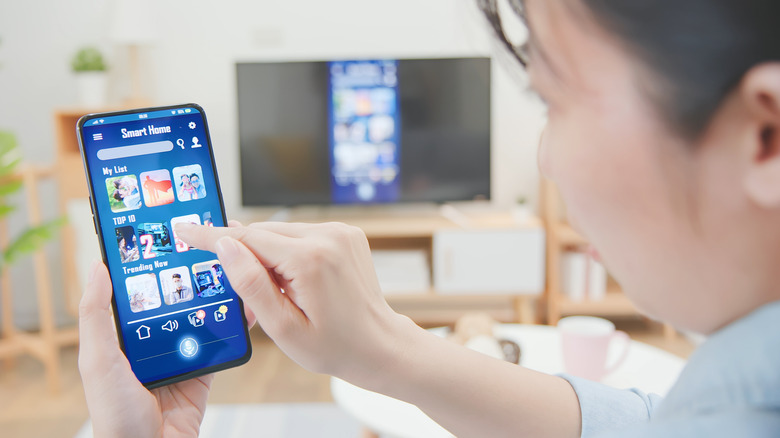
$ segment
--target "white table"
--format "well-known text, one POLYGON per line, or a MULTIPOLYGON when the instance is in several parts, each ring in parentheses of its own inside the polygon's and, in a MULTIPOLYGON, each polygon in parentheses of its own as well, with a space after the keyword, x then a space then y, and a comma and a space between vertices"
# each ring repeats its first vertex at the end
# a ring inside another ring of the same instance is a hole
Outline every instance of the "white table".
MULTIPOLYGON (((385 438, 452 438, 452 435, 432 420, 414 405, 357 387, 337 378, 331 378, 331 391, 335 402, 348 413, 356 418, 368 429, 385 438)), ((604 379, 603 383, 618 388, 634 387, 646 392, 665 395, 674 383, 686 363, 683 359, 657 348, 635 341, 631 341, 629 353, 622 365, 613 373, 604 379)), ((535 325, 500 324, 493 329, 495 336, 516 341, 522 349, 521 366, 551 374, 564 373, 559 334, 555 327, 535 325)), ((442 336, 446 334, 446 328, 432 330, 442 336)), ((612 351, 610 361, 615 358, 619 351, 612 351)))

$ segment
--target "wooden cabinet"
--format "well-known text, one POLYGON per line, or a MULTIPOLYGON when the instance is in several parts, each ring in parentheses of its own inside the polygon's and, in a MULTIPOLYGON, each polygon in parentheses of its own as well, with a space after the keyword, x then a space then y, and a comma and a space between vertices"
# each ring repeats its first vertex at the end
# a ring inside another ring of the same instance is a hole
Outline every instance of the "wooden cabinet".
MULTIPOLYGON (((45 248, 41 247, 32 253, 34 272, 34 279, 29 284, 29 288, 22 291, 13 287, 10 271, 5 265, 0 270, 0 307, 2 311, 2 336, 0 340, 0 359, 12 360, 22 354, 28 354, 41 361, 44 366, 46 382, 50 392, 55 393, 59 391, 61 384, 59 351, 61 347, 75 344, 79 335, 76 327, 57 328, 53 295, 53 284, 45 248), (39 330, 35 332, 24 331, 15 326, 13 307, 13 295, 20 292, 36 295, 38 310, 39 330)), ((53 177, 54 171, 51 167, 41 167, 23 164, 15 174, 3 177, 7 180, 21 180, 26 200, 27 226, 37 226, 43 224, 41 209, 40 183, 53 177)), ((5 249, 10 240, 8 223, 4 218, 0 223, 0 242, 5 249)))
MULTIPOLYGON (((102 109, 74 108, 55 110, 53 123, 55 134, 55 177, 57 182, 58 208, 63 215, 67 215, 69 202, 75 199, 85 200, 89 197, 87 184, 77 139, 76 128, 79 118, 85 114, 102 111, 102 109)), ((78 305, 82 292, 77 273, 79 269, 74 251, 76 244, 73 224, 69 223, 61 231, 63 275, 63 285, 67 310, 74 315, 78 314, 78 305)))
MULTIPOLYGON (((463 215, 463 223, 459 224, 433 211, 418 214, 405 212, 397 213, 390 211, 366 213, 340 214, 335 210, 327 212, 294 212, 286 220, 293 222, 342 222, 359 227, 365 232, 372 250, 415 249, 426 251, 430 268, 434 234, 439 230, 464 228, 470 230, 492 230, 543 229, 540 219, 532 218, 523 224, 517 224, 509 213, 495 212, 463 215)), ((424 326, 451 324, 466 313, 475 312, 486 312, 498 321, 531 323, 536 319, 534 305, 538 296, 530 295, 484 294, 480 293, 461 295, 441 294, 433 285, 429 288, 411 293, 387 293, 385 297, 390 305, 397 311, 410 317, 417 323, 424 326)), ((256 215, 246 219, 252 221, 267 220, 268 216, 256 215)))
MULTIPOLYGON (((33 255, 34 270, 40 330, 34 334, 19 330, 14 326, 12 295, 13 290, 7 268, 2 270, 2 297, 3 320, 2 329, 3 337, 0 341, 0 358, 12 359, 20 354, 27 353, 40 360, 44 365, 47 385, 51 392, 57 392, 60 388, 60 374, 59 349, 64 346, 76 344, 78 339, 77 327, 57 328, 53 296, 54 290, 48 261, 44 249, 39 249, 33 255)), ((53 118, 53 126, 55 137, 55 164, 51 167, 22 166, 19 172, 9 178, 22 179, 27 202, 27 217, 29 225, 37 225, 42 223, 39 187, 40 182, 53 178, 56 184, 58 199, 58 210, 62 216, 67 216, 69 201, 75 199, 87 200, 88 192, 76 134, 76 123, 81 116, 94 111, 94 109, 75 108, 55 111, 53 118)), ((76 244, 71 224, 67 224, 60 229, 63 271, 64 279, 62 286, 65 293, 67 311, 74 317, 78 315, 78 303, 81 296, 81 286, 76 275, 78 269, 73 249, 76 244)), ((7 226, 3 221, 0 225, 0 241, 7 245, 8 239, 7 226)))

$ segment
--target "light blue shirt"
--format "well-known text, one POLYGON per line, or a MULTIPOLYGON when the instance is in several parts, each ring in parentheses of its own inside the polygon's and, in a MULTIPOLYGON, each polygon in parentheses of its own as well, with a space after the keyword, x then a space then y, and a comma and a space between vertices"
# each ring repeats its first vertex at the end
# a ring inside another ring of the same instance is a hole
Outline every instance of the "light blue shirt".
POLYGON ((640 438, 717 437, 731 438, 780 437, 780 301, 763 306, 747 316, 715 333, 694 352, 678 380, 665 398, 635 390, 619 390, 594 382, 566 375, 562 376, 570 382, 578 395, 582 414, 582 438, 636 437, 640 438))

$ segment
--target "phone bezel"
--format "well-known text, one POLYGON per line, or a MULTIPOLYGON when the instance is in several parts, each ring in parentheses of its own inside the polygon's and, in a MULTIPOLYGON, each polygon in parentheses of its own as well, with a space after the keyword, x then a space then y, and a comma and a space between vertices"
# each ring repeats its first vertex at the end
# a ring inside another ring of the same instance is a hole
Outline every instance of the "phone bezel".
MULTIPOLYGON (((100 246, 103 263, 108 266, 106 243, 103 239, 98 210, 95 207, 95 194, 92 176, 89 171, 88 160, 84 148, 82 129, 87 122, 95 119, 132 114, 136 114, 168 110, 190 108, 196 109, 202 116, 211 165, 213 170, 218 201, 223 223, 227 224, 227 221, 218 173, 206 115, 202 107, 194 103, 156 107, 150 107, 98 113, 91 113, 83 116, 78 120, 76 128, 79 148, 89 191, 89 199, 93 222, 100 246)), ((151 389, 187 380, 204 375, 242 365, 250 359, 252 354, 252 348, 243 300, 237 296, 241 313, 246 343, 246 351, 245 355, 236 359, 169 377, 148 382, 142 383, 147 389, 151 389)), ((117 309, 116 293, 112 289, 112 310, 120 348, 126 358, 125 345, 119 313, 117 309)))

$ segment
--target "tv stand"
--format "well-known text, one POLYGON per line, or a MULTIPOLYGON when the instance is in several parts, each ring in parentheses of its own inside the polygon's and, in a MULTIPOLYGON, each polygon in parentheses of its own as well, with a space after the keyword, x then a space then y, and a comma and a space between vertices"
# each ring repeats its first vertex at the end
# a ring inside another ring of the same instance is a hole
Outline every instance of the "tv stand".
MULTIPOLYGON (((347 223, 361 228, 366 234, 372 250, 424 250, 432 267, 433 235, 442 230, 465 229, 477 231, 498 230, 544 230, 539 218, 532 217, 523 223, 517 223, 509 211, 470 205, 464 206, 427 204, 423 206, 401 208, 371 207, 361 209, 353 208, 301 207, 269 211, 264 214, 247 215, 243 220, 249 222, 283 218, 290 222, 303 222, 316 223, 334 221, 347 223)), ((432 286, 427 290, 399 293, 386 293, 386 299, 395 310, 410 317, 421 326, 432 326, 453 323, 464 314, 477 311, 486 312, 498 321, 531 323, 536 321, 533 303, 542 296, 543 291, 538 291, 538 295, 501 295, 478 294, 460 295, 442 294, 432 286)))

